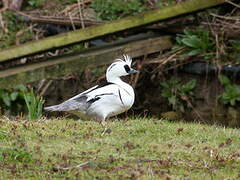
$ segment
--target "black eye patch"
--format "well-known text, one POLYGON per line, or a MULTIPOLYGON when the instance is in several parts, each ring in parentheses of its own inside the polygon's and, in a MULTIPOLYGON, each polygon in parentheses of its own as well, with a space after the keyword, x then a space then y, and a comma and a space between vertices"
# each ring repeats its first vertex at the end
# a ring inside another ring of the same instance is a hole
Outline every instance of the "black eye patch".
POLYGON ((125 70, 128 74, 130 70, 130 67, 127 65, 124 65, 125 70))

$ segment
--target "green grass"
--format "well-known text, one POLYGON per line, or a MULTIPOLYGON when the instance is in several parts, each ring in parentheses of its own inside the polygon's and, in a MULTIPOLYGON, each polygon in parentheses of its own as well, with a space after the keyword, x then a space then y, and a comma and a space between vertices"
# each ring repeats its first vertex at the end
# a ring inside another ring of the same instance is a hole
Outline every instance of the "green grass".
POLYGON ((235 129, 180 122, 176 123, 157 119, 134 119, 109 121, 108 126, 112 131, 102 136, 101 135, 103 129, 99 123, 90 121, 75 121, 71 119, 67 119, 61 120, 54 119, 41 122, 11 122, 4 120, 0 120, 0 173, 2 179, 113 179, 228 179, 240 179, 240 174, 239 170, 240 162, 240 131, 235 129), (80 168, 76 168, 79 164, 80 168))

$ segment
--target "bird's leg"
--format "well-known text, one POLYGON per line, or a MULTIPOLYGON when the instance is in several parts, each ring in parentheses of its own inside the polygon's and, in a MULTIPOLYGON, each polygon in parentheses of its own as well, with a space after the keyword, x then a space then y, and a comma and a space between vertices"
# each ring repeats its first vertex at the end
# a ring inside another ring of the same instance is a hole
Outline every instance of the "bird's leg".
POLYGON ((104 128, 107 124, 105 120, 106 119, 104 119, 102 121, 101 119, 101 124, 104 128))
POLYGON ((111 131, 111 129, 107 128, 107 124, 105 119, 101 121, 101 125, 102 125, 104 129, 101 135, 102 136, 103 136, 107 133, 110 133, 111 131))
POLYGON ((104 129, 101 135, 102 136, 104 136, 107 131, 107 129, 106 124, 107 126, 105 119, 103 119, 102 121, 101 119, 101 124, 104 129))

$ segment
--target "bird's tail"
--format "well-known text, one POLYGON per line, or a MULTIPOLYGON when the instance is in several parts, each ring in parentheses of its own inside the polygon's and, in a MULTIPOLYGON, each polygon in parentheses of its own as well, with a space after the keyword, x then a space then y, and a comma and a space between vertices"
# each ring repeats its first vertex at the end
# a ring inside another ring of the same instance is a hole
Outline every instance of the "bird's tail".
POLYGON ((63 109, 61 105, 55 105, 53 106, 45 107, 44 110, 52 112, 53 111, 62 111, 63 109))

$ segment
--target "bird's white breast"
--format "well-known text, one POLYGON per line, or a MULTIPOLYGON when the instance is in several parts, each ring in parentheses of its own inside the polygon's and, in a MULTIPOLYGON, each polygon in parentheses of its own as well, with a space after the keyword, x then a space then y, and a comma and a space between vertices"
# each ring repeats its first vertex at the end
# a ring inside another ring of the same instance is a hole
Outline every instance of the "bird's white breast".
POLYGON ((121 102, 126 109, 127 109, 131 108, 134 102, 135 96, 133 89, 130 85, 127 89, 119 88, 119 96, 121 96, 122 102, 121 102))
POLYGON ((91 97, 96 96, 102 94, 107 94, 102 96, 101 97, 101 98, 92 104, 88 111, 89 114, 105 117, 110 117, 121 113, 126 111, 126 110, 130 109, 134 102, 135 97, 133 89, 130 85, 126 84, 125 85, 124 87, 114 84, 112 84, 98 90, 90 93, 89 96, 91 97))

